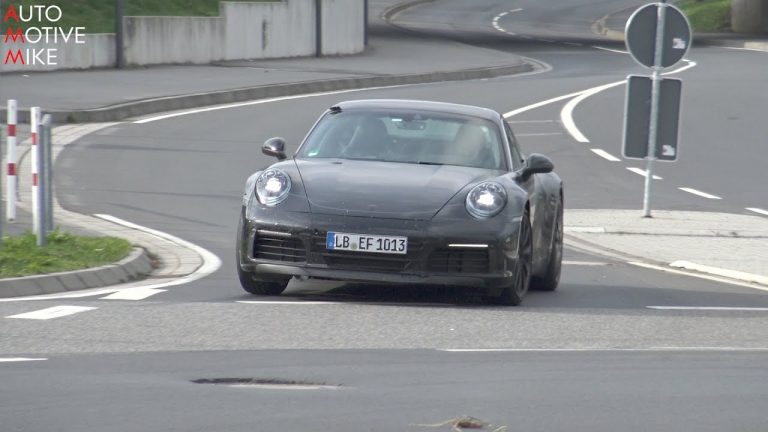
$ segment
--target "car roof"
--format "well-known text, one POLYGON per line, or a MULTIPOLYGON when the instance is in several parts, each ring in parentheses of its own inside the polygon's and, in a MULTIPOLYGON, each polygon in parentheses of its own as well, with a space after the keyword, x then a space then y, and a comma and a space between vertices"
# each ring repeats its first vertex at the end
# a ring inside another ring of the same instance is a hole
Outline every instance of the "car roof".
POLYGON ((500 119, 500 114, 493 110, 486 108, 468 105, 429 101, 416 100, 386 99, 371 99, 367 100, 353 100, 341 102, 334 105, 342 110, 372 109, 411 110, 420 110, 438 112, 471 116, 478 117, 494 121, 500 119))

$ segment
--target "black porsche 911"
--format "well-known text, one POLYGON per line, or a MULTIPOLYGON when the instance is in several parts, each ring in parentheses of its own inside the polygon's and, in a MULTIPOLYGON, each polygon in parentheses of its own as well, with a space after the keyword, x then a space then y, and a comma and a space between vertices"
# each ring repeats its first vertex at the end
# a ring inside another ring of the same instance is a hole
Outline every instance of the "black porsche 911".
POLYGON ((474 287, 491 302, 508 305, 518 305, 530 287, 553 291, 559 283, 562 255, 563 223, 563 182, 553 171, 552 161, 539 153, 524 156, 508 124, 499 113, 486 108, 435 102, 399 100, 362 100, 338 103, 322 114, 291 159, 286 157, 284 140, 274 137, 263 144, 262 153, 276 157, 280 161, 250 176, 245 187, 237 240, 238 275, 243 288, 252 294, 277 295, 283 292, 292 277, 397 284, 433 284, 474 287))

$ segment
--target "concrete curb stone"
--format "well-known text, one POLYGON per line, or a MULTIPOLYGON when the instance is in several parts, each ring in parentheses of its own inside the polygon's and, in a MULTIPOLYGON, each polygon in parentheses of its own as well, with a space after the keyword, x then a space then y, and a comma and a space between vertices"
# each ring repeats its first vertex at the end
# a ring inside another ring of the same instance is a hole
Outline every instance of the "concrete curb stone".
POLYGON ((0 279, 0 298, 49 294, 100 287, 138 279, 148 274, 152 268, 148 255, 143 248, 134 248, 128 256, 117 263, 89 269, 78 270, 33 276, 0 279))

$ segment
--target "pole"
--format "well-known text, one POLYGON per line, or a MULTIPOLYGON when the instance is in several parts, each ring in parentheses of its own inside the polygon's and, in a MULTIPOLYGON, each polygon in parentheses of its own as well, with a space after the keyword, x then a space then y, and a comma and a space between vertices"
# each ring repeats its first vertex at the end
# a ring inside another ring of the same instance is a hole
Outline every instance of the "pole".
POLYGON ((39 139, 40 115, 40 107, 33 107, 30 109, 31 137, 31 164, 32 196, 33 231, 33 233, 39 233, 41 227, 38 223, 40 219, 38 216, 41 211, 39 196, 40 196, 39 185, 40 164, 39 139))
POLYGON ((124 0, 115 0, 115 38, 116 68, 121 69, 124 67, 124 55, 123 46, 124 30, 123 26, 124 6, 124 0))
POLYGON ((658 4, 657 11, 656 37, 654 51, 654 63, 652 77, 651 106, 648 143, 646 161, 647 159, 644 197, 643 204, 643 217, 648 218, 652 218, 650 205, 653 177, 653 164, 656 159, 656 153, 658 134, 658 120, 659 112, 661 76, 664 34, 664 27, 666 16, 666 5, 665 0, 663 0, 658 4))
MULTIPOLYGON (((45 128, 46 130, 47 124, 38 122, 38 128, 43 131, 40 135, 40 142, 33 147, 37 147, 37 157, 33 159, 37 172, 37 179, 39 182, 37 189, 37 194, 32 195, 36 205, 37 212, 33 213, 34 221, 34 226, 36 226, 37 242, 37 247, 47 246, 46 214, 45 203, 45 188, 46 183, 45 174, 45 159, 43 149, 47 146, 45 128)), ((49 116, 45 117, 50 121, 49 116)))
POLYGON ((52 154, 53 150, 52 127, 52 119, 50 114, 46 114, 43 118, 43 129, 42 129, 44 145, 42 151, 44 166, 44 185, 45 223, 45 229, 46 233, 52 232, 54 227, 53 187, 53 161, 52 154))
POLYGON ((7 101, 7 117, 8 131, 6 159, 7 165, 7 207, 6 216, 8 221, 14 221, 16 217, 17 185, 16 160, 17 133, 16 129, 17 123, 17 101, 12 99, 7 101))
POLYGON ((315 57, 322 57, 322 0, 315 0, 315 8, 316 16, 315 23, 316 29, 315 40, 316 44, 315 51, 315 57))

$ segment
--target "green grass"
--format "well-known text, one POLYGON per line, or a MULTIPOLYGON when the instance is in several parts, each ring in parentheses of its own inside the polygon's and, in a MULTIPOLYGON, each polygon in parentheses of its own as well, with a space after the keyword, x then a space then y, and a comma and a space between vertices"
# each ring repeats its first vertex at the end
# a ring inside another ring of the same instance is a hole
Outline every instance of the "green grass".
MULTIPOLYGON (((85 27, 85 33, 107 33, 115 31, 115 0, 0 0, 0 10, 5 12, 9 4, 17 5, 56 5, 62 9, 62 19, 55 24, 43 23, 41 25, 52 25, 64 27, 66 31, 69 27, 85 27)), ((124 14, 128 16, 136 15, 153 16, 219 16, 219 0, 124 0, 124 14)), ((12 24, 15 29, 15 22, 10 21, 1 26, 4 34, 8 24, 12 24)), ((20 23, 22 28, 39 25, 37 23, 20 23)), ((253 1, 251 0, 233 0, 237 1, 253 1)), ((268 1, 280 1, 278 0, 264 0, 268 1)))
POLYGON ((99 266, 113 263, 122 259, 128 255, 133 248, 127 240, 111 237, 92 237, 75 235, 57 230, 49 234, 47 247, 36 247, 36 235, 30 232, 18 236, 6 237, 0 248, 0 278, 15 277, 66 271, 99 266))
POLYGON ((696 32, 717 32, 730 31, 730 10, 731 0, 681 0, 674 3, 681 8, 689 18, 691 25, 696 32))

